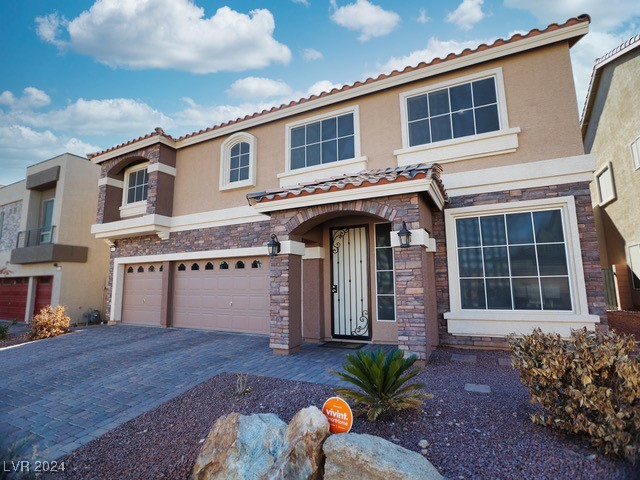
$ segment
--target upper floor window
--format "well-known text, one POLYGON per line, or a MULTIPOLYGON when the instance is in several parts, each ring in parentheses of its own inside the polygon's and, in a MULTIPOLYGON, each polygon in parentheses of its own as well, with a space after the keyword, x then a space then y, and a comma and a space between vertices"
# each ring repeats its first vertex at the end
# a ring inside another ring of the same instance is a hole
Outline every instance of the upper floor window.
POLYGON ((637 137, 631 144, 632 157, 633 161, 634 170, 639 170, 640 168, 640 137, 637 137))
POLYGON ((252 134, 241 132, 233 135, 223 142, 221 146, 221 150, 220 189, 223 190, 251 186, 255 186, 256 148, 257 140, 252 134))
POLYGON ((125 186, 126 190, 126 204, 128 204, 145 201, 147 200, 148 186, 148 174, 147 165, 134 167, 126 172, 126 182, 125 186))
POLYGON ((407 113, 409 146, 414 146, 500 130, 500 122, 495 78, 494 76, 437 90, 407 98, 407 113))

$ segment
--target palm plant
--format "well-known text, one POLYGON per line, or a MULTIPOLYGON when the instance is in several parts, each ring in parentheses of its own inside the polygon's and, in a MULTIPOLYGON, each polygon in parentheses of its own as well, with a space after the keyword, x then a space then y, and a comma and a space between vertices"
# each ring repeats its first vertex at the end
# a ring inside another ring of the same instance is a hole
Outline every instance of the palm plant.
POLYGON ((343 380, 357 386, 359 390, 348 388, 335 388, 334 392, 354 402, 357 415, 366 413, 368 420, 373 421, 386 412, 407 409, 420 409, 425 399, 431 399, 433 395, 421 392, 425 385, 417 383, 406 384, 421 371, 417 368, 411 369, 417 359, 416 355, 405 359, 403 351, 395 349, 385 354, 381 348, 375 351, 359 351, 354 354, 347 355, 343 366, 344 372, 332 371, 343 380))

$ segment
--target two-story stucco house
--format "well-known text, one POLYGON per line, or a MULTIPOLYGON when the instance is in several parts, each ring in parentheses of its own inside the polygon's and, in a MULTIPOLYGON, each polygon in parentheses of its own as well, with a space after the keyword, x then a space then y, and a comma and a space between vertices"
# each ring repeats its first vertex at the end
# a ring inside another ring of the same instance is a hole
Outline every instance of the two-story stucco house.
POLYGON ((434 344, 504 345, 506 334, 528 332, 535 327, 568 335, 571 328, 594 328, 603 320, 604 300, 589 186, 594 168, 594 159, 584 154, 569 54, 570 47, 588 32, 589 18, 584 16, 503 40, 286 104, 176 139, 161 130, 96 154, 91 159, 102 167, 97 223, 91 228, 96 237, 112 241, 109 310, 111 321, 268 334, 271 348, 278 353, 294 352, 302 341, 343 340, 395 344, 425 360, 434 344), (411 238, 401 241, 406 226, 411 238))
POLYGON ((0 319, 27 321, 45 305, 64 305, 72 321, 76 323, 84 321, 83 314, 91 309, 103 310, 104 292, 109 267, 109 247, 104 241, 98 240, 91 234, 90 229, 95 217, 100 169, 87 159, 67 153, 30 166, 26 170, 26 179, 0 188, 0 265, 8 271, 0 279, 0 319))
POLYGON ((588 97, 582 119, 582 131, 586 151, 594 155, 597 163, 594 181, 591 188, 595 215, 599 236, 602 267, 610 272, 611 285, 609 303, 610 308, 631 309, 640 309, 640 224, 637 213, 640 195, 640 34, 636 36, 595 61, 588 97))

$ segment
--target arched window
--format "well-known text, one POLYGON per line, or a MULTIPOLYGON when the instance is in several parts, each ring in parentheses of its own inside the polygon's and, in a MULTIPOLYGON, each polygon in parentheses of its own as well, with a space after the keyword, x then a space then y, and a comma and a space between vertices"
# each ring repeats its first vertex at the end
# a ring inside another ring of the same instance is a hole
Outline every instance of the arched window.
POLYGON ((255 269, 256 268, 262 268, 262 264, 261 261, 257 260, 254 260, 251 265, 251 268, 255 269))
POLYGON ((213 270, 214 268, 213 264, 210 262, 208 262, 205 266, 205 270, 213 270))
POLYGON ((163 272, 163 266, 162 264, 159 268, 159 272, 163 272))
POLYGON ((152 273, 155 272, 155 266, 151 265, 150 267, 149 265, 148 272, 152 273))
POLYGON ((191 270, 194 271, 198 271, 200 268, 199 264, 195 263, 194 262, 191 266, 191 270))
POLYGON ((245 267, 245 265, 243 261, 237 261, 235 265, 235 268, 238 269, 244 269, 245 267))
POLYGON ((257 140, 253 135, 243 132, 239 132, 231 136, 221 144, 221 151, 220 190, 251 186, 255 185, 255 173, 257 140))
POLYGON ((186 270, 186 266, 184 264, 180 264, 178 267, 178 271, 184 271, 186 270))
POLYGON ((127 272, 128 273, 133 273, 134 271, 133 267, 129 266, 131 267, 128 267, 127 272))
POLYGON ((137 270, 138 273, 140 273, 144 272, 144 267, 140 266, 139 266, 137 270))
POLYGON ((222 261, 224 262, 221 262, 220 267, 221 270, 225 270, 229 269, 229 266, 227 262, 226 261, 222 261))

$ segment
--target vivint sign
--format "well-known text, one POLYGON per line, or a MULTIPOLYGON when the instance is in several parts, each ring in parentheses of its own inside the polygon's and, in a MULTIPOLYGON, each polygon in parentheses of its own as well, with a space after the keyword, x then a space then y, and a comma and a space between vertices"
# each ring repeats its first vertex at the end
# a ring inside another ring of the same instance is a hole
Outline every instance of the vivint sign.
POLYGON ((351 409, 346 401, 339 397, 330 397, 324 404, 322 410, 323 414, 327 417, 331 433, 345 433, 349 432, 353 424, 353 414, 351 409))

